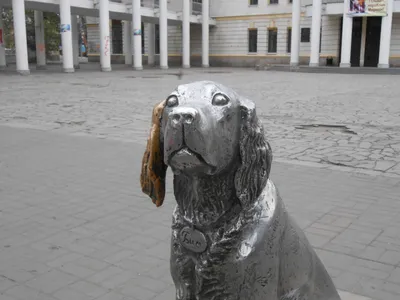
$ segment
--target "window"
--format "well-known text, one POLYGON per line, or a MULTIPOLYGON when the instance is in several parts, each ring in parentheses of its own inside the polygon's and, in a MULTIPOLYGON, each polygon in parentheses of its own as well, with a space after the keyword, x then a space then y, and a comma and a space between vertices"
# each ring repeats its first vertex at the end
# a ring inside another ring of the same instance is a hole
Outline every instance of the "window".
POLYGON ((160 54, 160 35, 159 24, 155 24, 155 54, 160 54))
POLYGON ((192 0, 192 14, 197 15, 198 15, 202 13, 202 0, 192 0))
POLYGON ((301 28, 301 42, 308 42, 306 43, 310 42, 310 28, 301 28))
POLYGON ((292 32, 292 28, 287 28, 287 53, 291 53, 291 40, 292 32))
POLYGON ((258 0, 249 0, 249 4, 252 5, 258 5, 258 0))
POLYGON ((269 28, 268 31, 268 53, 276 53, 277 51, 277 28, 269 28))
POLYGON ((279 4, 279 0, 270 0, 270 2, 268 3, 273 4, 279 4))
POLYGON ((249 40, 248 48, 248 52, 251 53, 256 53, 257 51, 257 40, 258 30, 256 29, 249 29, 248 34, 248 42, 249 40))

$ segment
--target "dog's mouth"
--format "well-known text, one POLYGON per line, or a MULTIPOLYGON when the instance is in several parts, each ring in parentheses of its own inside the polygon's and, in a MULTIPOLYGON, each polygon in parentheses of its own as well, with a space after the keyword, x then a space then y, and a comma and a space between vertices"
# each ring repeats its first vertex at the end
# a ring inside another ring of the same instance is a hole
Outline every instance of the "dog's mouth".
POLYGON ((192 150, 187 146, 183 146, 183 147, 175 151, 170 155, 169 160, 169 164, 173 169, 180 170, 186 170, 207 169, 211 171, 215 168, 207 163, 203 157, 199 154, 192 150))
POLYGON ((170 156, 170 158, 174 157, 176 155, 180 155, 184 156, 186 155, 195 156, 197 159, 205 164, 207 164, 207 163, 201 155, 196 152, 192 150, 189 147, 185 146, 184 146, 179 149, 173 152, 170 156))

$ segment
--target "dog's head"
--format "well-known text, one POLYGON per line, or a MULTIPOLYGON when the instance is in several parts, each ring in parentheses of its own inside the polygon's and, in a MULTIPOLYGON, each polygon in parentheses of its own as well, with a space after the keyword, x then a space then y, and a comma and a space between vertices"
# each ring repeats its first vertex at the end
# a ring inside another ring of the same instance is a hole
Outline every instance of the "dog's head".
POLYGON ((143 192, 149 195, 157 206, 161 205, 164 199, 165 191, 165 175, 168 164, 175 174, 183 173, 196 176, 212 176, 223 172, 232 167, 236 167, 235 183, 236 193, 243 206, 259 196, 267 181, 271 167, 272 155, 271 149, 265 138, 262 126, 256 115, 255 106, 253 102, 242 97, 230 89, 218 83, 206 81, 202 81, 179 86, 162 102, 153 109, 153 123, 142 165, 141 183, 143 192))

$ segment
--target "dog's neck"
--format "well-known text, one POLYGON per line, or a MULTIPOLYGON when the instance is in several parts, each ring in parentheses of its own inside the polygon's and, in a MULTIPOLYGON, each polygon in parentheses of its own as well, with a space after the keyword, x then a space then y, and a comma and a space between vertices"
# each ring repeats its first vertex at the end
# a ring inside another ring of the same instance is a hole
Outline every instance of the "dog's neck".
POLYGON ((202 227, 206 227, 216 222, 228 212, 232 208, 237 205, 239 201, 236 195, 234 180, 235 178, 236 169, 232 169, 228 172, 211 176, 193 176, 182 173, 174 176, 174 192, 180 213, 186 221, 192 225, 202 227))

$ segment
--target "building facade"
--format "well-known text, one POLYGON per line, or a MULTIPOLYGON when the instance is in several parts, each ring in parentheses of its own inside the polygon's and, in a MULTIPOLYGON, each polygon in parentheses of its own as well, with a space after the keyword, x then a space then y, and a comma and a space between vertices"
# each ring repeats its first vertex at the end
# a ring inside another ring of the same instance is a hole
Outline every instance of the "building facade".
MULTIPOLYGON (((354 3, 364 3, 369 0, 300 0, 299 24, 292 24, 296 4, 289 0, 211 0, 209 14, 216 24, 209 27, 209 60, 211 66, 242 66, 253 67, 257 65, 282 64, 290 64, 293 47, 292 34, 293 30, 298 30, 299 52, 299 63, 303 65, 334 65, 339 66, 342 60, 342 67, 357 66, 379 67, 400 66, 400 0, 382 0, 386 8, 383 15, 373 16, 360 13, 356 16, 349 16, 349 12, 354 7, 354 3), (315 30, 313 39, 313 27, 321 29, 315 30)), ((170 65, 182 65, 183 38, 181 23, 168 24, 168 61, 170 65)), ((142 46, 143 62, 146 63, 150 44, 155 43, 155 63, 158 64, 159 42, 158 23, 147 23, 142 19, 142 46), (155 26, 155 33, 151 34, 152 26, 155 26)), ((110 26, 112 44, 113 62, 124 62, 124 21, 112 20, 110 26)), ((191 23, 190 28, 190 65, 201 66, 202 42, 202 25, 191 23)), ((98 60, 99 38, 98 18, 87 18, 88 30, 89 56, 91 60, 98 60)), ((202 13, 202 0, 187 0, 190 4, 190 15, 199 17, 202 13)), ((183 11, 182 0, 168 0, 168 10, 179 14, 183 11)), ((152 6, 157 12, 159 1, 149 0, 142 0, 142 7, 152 6)))

